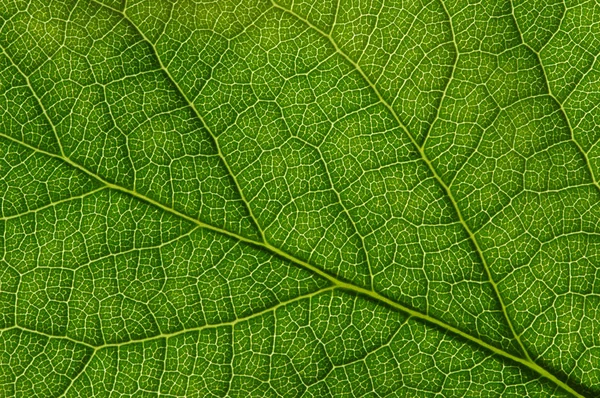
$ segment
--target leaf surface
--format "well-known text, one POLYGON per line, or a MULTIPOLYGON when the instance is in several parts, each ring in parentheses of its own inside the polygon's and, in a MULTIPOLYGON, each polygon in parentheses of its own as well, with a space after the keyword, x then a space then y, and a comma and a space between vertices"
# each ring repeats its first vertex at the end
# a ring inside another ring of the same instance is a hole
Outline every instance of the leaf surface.
POLYGON ((600 118, 599 101, 600 6, 588 1, 391 1, 141 0, 9 1, 0 8, 0 395, 25 397, 206 396, 593 397, 600 394, 600 118))

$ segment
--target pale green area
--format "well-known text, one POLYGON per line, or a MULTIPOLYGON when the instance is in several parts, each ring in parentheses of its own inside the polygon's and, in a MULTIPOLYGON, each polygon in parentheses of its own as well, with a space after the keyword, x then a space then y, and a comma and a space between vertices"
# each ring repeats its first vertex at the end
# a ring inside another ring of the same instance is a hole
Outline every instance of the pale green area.
POLYGON ((339 0, 144 0, 8 1, 0 3, 0 397, 198 397, 213 396, 354 397, 600 397, 600 184, 600 6, 593 1, 339 0))

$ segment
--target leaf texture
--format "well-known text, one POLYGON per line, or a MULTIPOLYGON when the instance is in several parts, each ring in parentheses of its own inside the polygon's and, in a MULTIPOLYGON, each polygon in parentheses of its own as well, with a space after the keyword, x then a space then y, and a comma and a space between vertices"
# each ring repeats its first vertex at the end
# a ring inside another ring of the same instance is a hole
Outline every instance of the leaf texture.
POLYGON ((590 1, 350 0, 85 0, 75 1, 8 0, 0 6, 0 397, 396 396, 401 397, 593 397, 600 396, 600 65, 600 5, 590 1))

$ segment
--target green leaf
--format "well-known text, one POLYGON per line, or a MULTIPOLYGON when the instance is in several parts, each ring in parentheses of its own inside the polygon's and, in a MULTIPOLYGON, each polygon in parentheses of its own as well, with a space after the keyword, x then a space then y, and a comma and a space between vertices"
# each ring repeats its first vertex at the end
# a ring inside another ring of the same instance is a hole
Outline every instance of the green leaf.
POLYGON ((600 5, 590 1, 344 0, 56 0, 6 0, 0 6, 0 397, 386 396, 411 397, 600 397, 600 64, 600 5))

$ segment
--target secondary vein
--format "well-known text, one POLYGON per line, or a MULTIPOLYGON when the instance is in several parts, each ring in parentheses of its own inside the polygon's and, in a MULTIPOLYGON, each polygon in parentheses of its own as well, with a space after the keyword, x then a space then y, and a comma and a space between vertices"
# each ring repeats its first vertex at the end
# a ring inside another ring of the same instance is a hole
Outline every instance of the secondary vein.
MULTIPOLYGON (((425 153, 424 146, 419 145, 414 136, 401 120, 397 112, 383 96, 377 87, 371 80, 358 64, 345 53, 341 49, 331 35, 323 31, 309 21, 290 10, 277 4, 274 0, 272 0, 273 7, 291 15, 304 23, 328 40, 338 54, 353 66, 377 96, 381 104, 385 106, 391 113, 399 126, 408 137, 419 154, 428 167, 436 180, 452 203, 455 211, 460 222, 475 247, 477 254, 481 261, 490 284, 491 285, 500 304, 503 314, 512 333, 520 347, 525 358, 520 358, 519 362, 526 365, 537 372, 550 379, 575 396, 581 396, 569 386, 555 377, 535 363, 530 357, 512 323, 507 311, 498 287, 492 276, 491 271, 479 243, 474 234, 466 222, 454 197, 449 187, 437 172, 427 154, 425 153)), ((449 15, 444 4, 443 4, 445 12, 449 15)))

